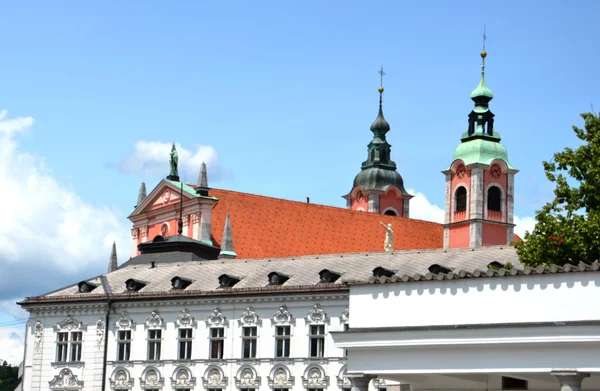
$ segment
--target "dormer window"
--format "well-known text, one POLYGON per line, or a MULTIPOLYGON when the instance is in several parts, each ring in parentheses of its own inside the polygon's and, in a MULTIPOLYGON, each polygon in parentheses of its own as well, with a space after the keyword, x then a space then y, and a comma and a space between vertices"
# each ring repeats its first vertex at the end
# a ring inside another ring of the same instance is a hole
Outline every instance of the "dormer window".
POLYGON ((384 268, 380 266, 373 269, 373 276, 378 278, 383 276, 388 277, 392 277, 395 273, 395 271, 384 268))
POLYGON ((78 291, 81 293, 88 293, 94 290, 98 285, 90 283, 91 282, 85 281, 83 281, 78 284, 78 291))
POLYGON ((442 266, 438 264, 433 264, 428 268, 429 272, 433 273, 434 274, 440 274, 438 273, 446 274, 451 272, 452 270, 446 267, 442 266))
POLYGON ((224 274, 219 277, 219 288, 230 288, 237 284, 240 280, 240 278, 225 274, 224 274))
POLYGON ((280 273, 274 272, 272 272, 268 274, 269 285, 283 285, 289 278, 289 276, 280 273))
POLYGON ((324 269, 319 273, 320 279, 319 283, 333 283, 339 279, 341 275, 342 274, 326 269, 324 269))
POLYGON ((497 261, 493 261, 488 264, 488 268, 493 269, 500 269, 504 268, 505 265, 502 263, 497 261))
POLYGON ((125 282, 126 286, 126 290, 130 292, 138 291, 143 288, 146 284, 146 283, 139 280, 133 279, 129 279, 125 282))
POLYGON ((178 290, 182 290, 187 288, 192 282, 191 280, 181 277, 176 276, 171 279, 172 287, 173 289, 178 290))

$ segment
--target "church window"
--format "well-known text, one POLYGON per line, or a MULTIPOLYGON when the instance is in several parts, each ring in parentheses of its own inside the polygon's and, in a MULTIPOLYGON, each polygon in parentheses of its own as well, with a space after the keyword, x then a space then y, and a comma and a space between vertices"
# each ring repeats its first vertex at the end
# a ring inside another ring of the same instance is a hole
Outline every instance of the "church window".
POLYGON ((461 186, 456 189, 455 196, 455 212, 461 212, 466 211, 467 201, 467 191, 465 187, 461 186))
POLYGON ((325 325, 310 325, 310 341, 309 343, 310 357, 324 357, 325 333, 325 325))
POLYGON ((290 353, 290 334, 291 326, 276 326, 276 358, 282 358, 289 357, 290 353))
POLYGON ((391 209, 387 210, 384 214, 386 215, 393 216, 397 216, 397 214, 392 210, 391 209))
POLYGON ((179 328, 179 340, 178 359, 183 360, 187 360, 191 359, 192 349, 192 328, 179 328))
POLYGON ((382 161, 386 161, 387 159, 387 151, 385 150, 381 150, 380 160, 382 161))
POLYGON ((243 358, 256 358, 257 342, 257 326, 249 326, 247 327, 243 327, 242 346, 242 350, 243 358))
POLYGON ((148 360, 160 360, 161 350, 161 344, 162 330, 158 329, 156 330, 148 330, 148 360))
POLYGON ((372 161, 376 160, 375 159, 375 150, 371 150, 370 155, 371 162, 372 161))
POLYGON ((209 330, 211 331, 210 338, 210 359, 223 359, 224 343, 224 327, 216 327, 209 330))
POLYGON ((71 354, 70 361, 72 361, 76 362, 81 361, 82 353, 82 332, 78 331, 79 332, 71 332, 71 354))
POLYGON ((57 356, 56 361, 59 362, 65 362, 67 361, 68 349, 68 332, 59 332, 57 336, 57 356))
POLYGON ((59 332, 57 335, 57 347, 56 362, 65 362, 69 361, 73 362, 77 362, 81 361, 82 353, 82 331, 74 331, 70 332, 59 332), (70 346, 70 352, 68 351, 70 346))
POLYGON ((131 343, 131 330, 118 330, 117 351, 117 361, 130 361, 131 343))
POLYGON ((487 205, 488 211, 501 211, 501 191, 499 187, 495 186, 491 186, 488 190, 487 199, 487 205))

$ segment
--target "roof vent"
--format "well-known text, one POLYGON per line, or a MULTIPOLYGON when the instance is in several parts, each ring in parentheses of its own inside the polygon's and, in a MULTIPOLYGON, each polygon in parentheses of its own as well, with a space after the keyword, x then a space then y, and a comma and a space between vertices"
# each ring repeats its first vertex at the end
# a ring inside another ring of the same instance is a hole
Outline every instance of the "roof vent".
POLYGON ((383 276, 387 277, 391 277, 397 272, 380 266, 373 269, 373 276, 378 278, 383 276))
POLYGON ((143 288, 146 284, 146 283, 139 280, 133 279, 129 279, 125 282, 126 286, 126 290, 131 292, 134 291, 138 291, 143 288))
POLYGON ((272 272, 268 274, 269 285, 283 285, 289 278, 289 276, 280 273, 274 272, 272 272))
POLYGON ((324 269, 320 272, 319 273, 320 279, 319 283, 333 283, 339 279, 341 275, 341 274, 328 269, 324 269))
POLYGON ((81 293, 88 293, 94 290, 98 285, 90 283, 91 282, 85 281, 83 281, 78 284, 78 291, 81 293))
POLYGON ((181 277, 176 276, 171 279, 171 281, 173 289, 180 290, 186 289, 192 282, 191 280, 181 277))
POLYGON ((157 235, 153 238, 152 242, 154 243, 161 242, 165 242, 165 238, 161 235, 157 235))
POLYGON ((430 273, 437 274, 441 273, 445 274, 450 273, 452 270, 446 267, 442 266, 438 264, 432 264, 428 269, 430 273))
POLYGON ((240 278, 226 274, 219 276, 219 280, 220 288, 230 288, 237 284, 240 280, 240 278))
POLYGON ((492 261, 486 266, 490 269, 500 269, 504 268, 505 265, 497 261, 492 261))

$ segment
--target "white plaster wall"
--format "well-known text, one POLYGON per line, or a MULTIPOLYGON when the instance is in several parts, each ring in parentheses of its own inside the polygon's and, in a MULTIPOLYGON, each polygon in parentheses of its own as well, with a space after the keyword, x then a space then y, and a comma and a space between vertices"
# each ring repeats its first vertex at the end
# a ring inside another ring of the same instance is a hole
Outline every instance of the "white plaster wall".
POLYGON ((596 298, 600 296, 600 273, 566 273, 488 278, 479 278, 436 281, 363 285, 351 287, 350 302, 351 313, 361 315, 350 317, 350 328, 371 328, 471 324, 596 320, 600 320, 600 307, 596 303, 596 298))

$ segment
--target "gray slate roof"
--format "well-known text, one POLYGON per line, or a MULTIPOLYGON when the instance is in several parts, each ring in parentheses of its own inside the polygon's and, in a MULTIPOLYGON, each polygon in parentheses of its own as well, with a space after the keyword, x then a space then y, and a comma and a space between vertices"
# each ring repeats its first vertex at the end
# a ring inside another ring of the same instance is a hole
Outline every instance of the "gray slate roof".
MULTIPOLYGON (((252 292, 290 290, 299 291, 309 291, 317 289, 346 289, 347 284, 366 283, 393 282, 478 276, 486 276, 489 264, 494 261, 503 264, 510 262, 513 267, 512 273, 527 270, 519 262, 514 248, 496 246, 473 249, 453 249, 417 250, 393 252, 340 254, 289 258, 249 260, 235 259, 206 261, 193 259, 180 253, 151 254, 156 260, 154 269, 148 263, 140 264, 131 261, 115 271, 105 274, 107 280, 114 295, 141 296, 166 295, 213 294, 252 292), (341 274, 340 278, 332 284, 319 284, 320 278, 319 273, 325 269, 341 274), (233 288, 219 289, 219 276, 226 274, 241 278, 233 288), (273 271, 290 277, 282 286, 268 286, 268 276, 273 271), (171 279, 177 276, 193 281, 184 291, 172 291, 171 279), (127 292, 125 282, 132 278, 147 284, 136 293, 127 292), (378 266, 396 272, 391 278, 384 277, 374 278, 373 271, 378 266), (429 269, 434 264, 450 269, 451 273, 432 274, 429 269)), ((50 300, 71 300, 97 297, 104 294, 99 276, 87 281, 99 286, 89 293, 79 293, 77 283, 39 297, 26 299, 25 303, 30 302, 50 300)))

